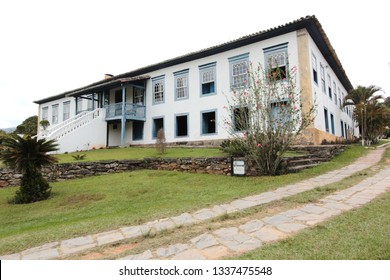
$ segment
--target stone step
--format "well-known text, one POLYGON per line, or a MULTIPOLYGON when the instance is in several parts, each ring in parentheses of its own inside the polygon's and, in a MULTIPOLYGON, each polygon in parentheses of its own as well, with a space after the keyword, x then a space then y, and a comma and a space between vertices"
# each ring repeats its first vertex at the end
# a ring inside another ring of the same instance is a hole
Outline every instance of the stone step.
POLYGON ((320 165, 317 163, 312 163, 314 164, 309 164, 301 165, 291 166, 286 169, 290 172, 299 172, 301 170, 314 167, 320 165))
POLYGON ((309 157, 311 158, 306 158, 292 159, 288 161, 288 166, 290 167, 302 165, 307 165, 319 163, 328 161, 327 159, 323 158, 313 157, 309 157))

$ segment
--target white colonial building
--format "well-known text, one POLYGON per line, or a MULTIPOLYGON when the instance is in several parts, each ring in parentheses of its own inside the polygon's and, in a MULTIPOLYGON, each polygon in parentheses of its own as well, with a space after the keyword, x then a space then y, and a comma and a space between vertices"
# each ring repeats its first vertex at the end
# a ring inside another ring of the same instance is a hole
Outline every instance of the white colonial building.
POLYGON ((224 128, 222 121, 229 117, 227 97, 232 91, 246 77, 249 63, 266 65, 270 58, 278 56, 279 67, 290 67, 295 64, 298 68, 297 83, 300 90, 304 110, 316 104, 317 112, 313 126, 306 130, 305 136, 308 143, 319 144, 324 139, 330 141, 342 138, 347 139, 357 135, 358 131, 353 121, 351 108, 343 108, 342 103, 345 96, 352 86, 337 56, 319 22, 314 16, 309 16, 273 29, 260 32, 229 42, 118 75, 106 75, 105 79, 83 87, 37 101, 40 120, 49 120, 50 126, 44 130, 40 128, 38 136, 58 140, 61 152, 113 146, 123 146, 155 143, 156 133, 162 127, 168 143, 196 144, 217 142, 230 136, 224 128))

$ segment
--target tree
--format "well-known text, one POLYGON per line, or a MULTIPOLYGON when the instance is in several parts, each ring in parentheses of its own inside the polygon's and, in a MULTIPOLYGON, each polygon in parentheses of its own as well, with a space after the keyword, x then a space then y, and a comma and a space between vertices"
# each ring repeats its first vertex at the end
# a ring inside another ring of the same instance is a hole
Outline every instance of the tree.
POLYGON ((302 104, 300 98, 300 92, 297 88, 296 83, 296 76, 297 68, 294 66, 291 70, 286 67, 281 68, 268 66, 269 71, 265 71, 260 64, 255 70, 251 64, 248 69, 247 78, 243 80, 244 86, 238 89, 233 89, 232 97, 228 98, 229 107, 227 107, 229 117, 225 121, 225 125, 232 138, 227 146, 231 153, 235 150, 239 149, 250 160, 254 161, 260 174, 269 175, 276 175, 282 173, 282 159, 284 154, 300 136, 304 129, 311 124, 315 109, 314 107, 306 111, 302 111, 302 104))
POLYGON ((388 105, 387 107, 388 100, 380 101, 383 97, 379 94, 377 94, 382 88, 372 85, 367 87, 361 86, 351 90, 345 98, 344 101, 344 106, 354 105, 353 117, 359 127, 359 131, 362 138, 362 144, 367 141, 374 143, 378 141, 378 137, 383 134, 389 124, 390 113, 388 105))
POLYGON ((41 120, 40 123, 41 127, 42 125, 43 130, 46 130, 47 127, 50 126, 50 122, 47 120, 41 120))
POLYGON ((57 151, 57 145, 54 140, 49 140, 41 139, 39 140, 35 137, 28 136, 22 137, 15 135, 12 137, 4 140, 2 144, 4 148, 0 154, 0 158, 4 163, 17 172, 22 174, 20 188, 16 193, 14 201, 16 203, 29 203, 46 199, 50 196, 51 188, 48 183, 43 177, 41 173, 42 166, 53 164, 58 160, 47 153, 57 151))
POLYGON ((9 135, 4 131, 0 129, 0 146, 1 146, 3 141, 7 138, 9 138, 9 135))
POLYGON ((34 136, 37 134, 38 118, 37 116, 31 116, 23 121, 20 125, 19 124, 14 132, 16 134, 24 134, 32 136, 34 136))

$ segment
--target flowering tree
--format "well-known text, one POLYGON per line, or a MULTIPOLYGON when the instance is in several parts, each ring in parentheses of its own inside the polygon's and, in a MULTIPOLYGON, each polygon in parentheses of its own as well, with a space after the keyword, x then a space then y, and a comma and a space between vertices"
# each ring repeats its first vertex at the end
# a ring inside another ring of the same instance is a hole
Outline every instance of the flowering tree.
POLYGON ((225 125, 232 138, 224 148, 231 154, 241 154, 256 163, 259 173, 266 175, 276 175, 282 173, 282 156, 298 138, 304 129, 311 124, 314 112, 314 107, 304 111, 302 109, 302 104, 300 98, 300 92, 297 88, 296 83, 296 78, 297 68, 277 67, 272 68, 271 63, 266 72, 260 64, 256 69, 250 64, 242 87, 233 89, 233 93, 228 100, 229 106, 226 108, 229 113, 229 118, 225 120, 225 125))

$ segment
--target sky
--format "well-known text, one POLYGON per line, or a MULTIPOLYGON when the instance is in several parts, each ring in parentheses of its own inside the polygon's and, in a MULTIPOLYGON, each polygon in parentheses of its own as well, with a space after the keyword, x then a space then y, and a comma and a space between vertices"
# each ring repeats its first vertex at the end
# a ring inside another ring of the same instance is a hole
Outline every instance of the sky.
POLYGON ((15 127, 28 117, 38 114, 38 106, 34 101, 93 83, 102 79, 106 73, 117 75, 132 70, 216 45, 247 35, 281 25, 308 15, 315 15, 319 20, 338 56, 353 86, 361 85, 365 86, 374 85, 381 87, 386 93, 390 93, 390 42, 388 9, 384 0, 350 1, 277 0, 273 1, 251 0, 144 0, 140 1, 126 0, 33 0, 0 0, 0 128, 15 127))

